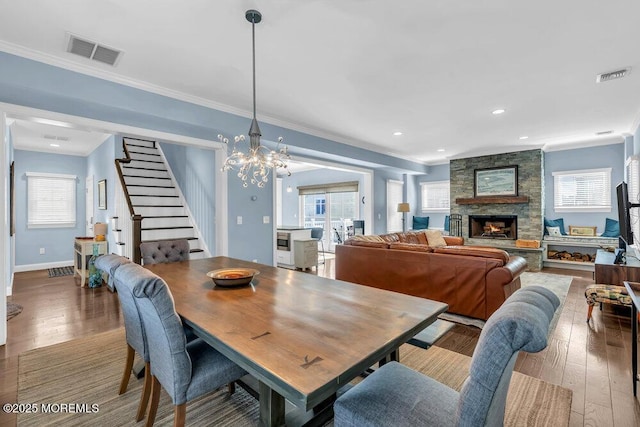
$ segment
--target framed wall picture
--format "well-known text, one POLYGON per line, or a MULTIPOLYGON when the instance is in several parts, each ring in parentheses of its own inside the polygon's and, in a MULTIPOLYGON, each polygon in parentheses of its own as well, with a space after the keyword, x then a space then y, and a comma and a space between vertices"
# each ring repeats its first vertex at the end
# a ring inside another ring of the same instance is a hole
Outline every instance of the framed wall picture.
POLYGON ((474 176, 474 189, 475 197, 492 196, 518 196, 518 165, 513 166, 501 167, 482 169, 476 169, 474 176))
POLYGON ((98 209, 107 209, 106 186, 106 179, 105 179, 98 181, 98 209))

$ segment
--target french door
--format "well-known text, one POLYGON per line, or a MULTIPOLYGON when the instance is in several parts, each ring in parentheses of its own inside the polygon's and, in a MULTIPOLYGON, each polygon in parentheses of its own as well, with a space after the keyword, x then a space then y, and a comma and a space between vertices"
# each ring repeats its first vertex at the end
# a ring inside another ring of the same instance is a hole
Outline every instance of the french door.
POLYGON ((334 252, 335 245, 343 242, 347 237, 353 233, 353 219, 359 218, 359 213, 358 192, 333 192, 329 193, 300 195, 301 209, 302 213, 299 217, 304 218, 304 226, 309 228, 314 227, 322 227, 324 231, 322 239, 324 248, 327 252, 334 252))

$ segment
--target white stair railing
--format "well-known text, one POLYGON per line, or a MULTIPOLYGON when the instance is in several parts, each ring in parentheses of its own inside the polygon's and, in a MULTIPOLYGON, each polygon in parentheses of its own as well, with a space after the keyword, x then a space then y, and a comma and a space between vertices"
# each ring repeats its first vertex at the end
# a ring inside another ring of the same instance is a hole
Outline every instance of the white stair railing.
POLYGON ((117 221, 117 225, 118 231, 114 230, 116 233, 116 253, 129 259, 133 259, 133 254, 132 249, 133 245, 132 232, 132 221, 128 206, 122 186, 118 179, 116 180, 115 191, 115 209, 117 221))

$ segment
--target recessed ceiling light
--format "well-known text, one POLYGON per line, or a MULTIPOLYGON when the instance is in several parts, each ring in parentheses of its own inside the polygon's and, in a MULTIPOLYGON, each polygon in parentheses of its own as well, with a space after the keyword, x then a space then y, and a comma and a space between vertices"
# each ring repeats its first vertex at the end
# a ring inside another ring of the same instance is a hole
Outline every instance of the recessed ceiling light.
POLYGON ((403 135, 403 133, 399 131, 395 131, 397 132, 393 132, 394 137, 395 136, 399 136, 403 135))
POLYGON ((59 144, 51 143, 50 146, 53 147, 60 147, 60 146, 59 144))
POLYGON ((522 136, 518 138, 521 140, 525 140, 529 138, 528 136, 522 136))
POLYGON ((439 148, 441 149, 437 149, 437 152, 443 152, 446 150, 443 148, 439 148))
POLYGON ((491 114, 495 115, 499 115, 504 113, 506 111, 503 109, 497 109, 491 112, 493 113, 491 114))

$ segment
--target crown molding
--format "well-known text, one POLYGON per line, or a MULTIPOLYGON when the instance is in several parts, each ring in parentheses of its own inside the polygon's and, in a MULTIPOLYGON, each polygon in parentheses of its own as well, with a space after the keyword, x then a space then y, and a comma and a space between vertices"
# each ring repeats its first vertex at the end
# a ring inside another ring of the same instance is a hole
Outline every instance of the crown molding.
MULTIPOLYGON (((248 118, 252 118, 252 112, 234 107, 207 99, 188 94, 138 80, 125 77, 119 74, 84 64, 77 61, 60 57, 0 40, 0 50, 21 57, 105 80, 141 90, 201 106, 248 118)), ((347 138, 319 129, 290 122, 260 113, 260 121, 276 126, 366 150, 422 164, 427 165, 429 163, 386 150, 375 149, 363 141, 347 138)))

